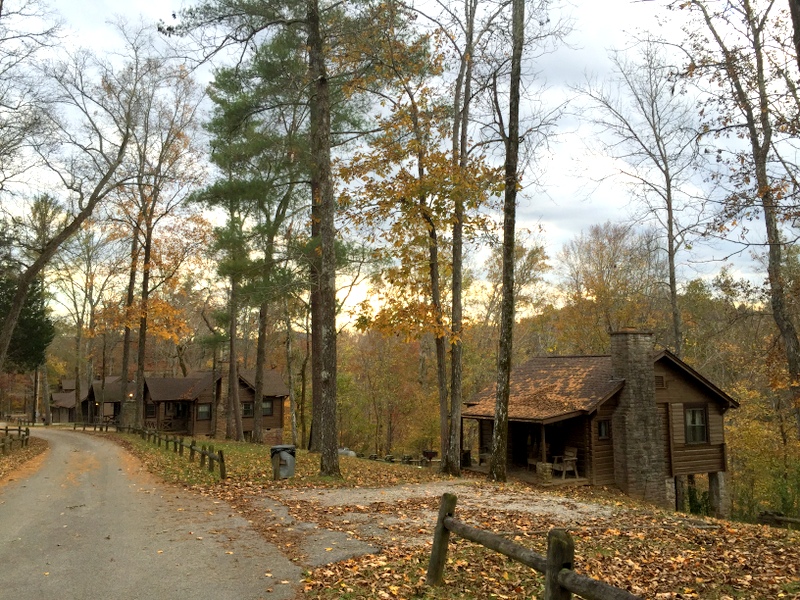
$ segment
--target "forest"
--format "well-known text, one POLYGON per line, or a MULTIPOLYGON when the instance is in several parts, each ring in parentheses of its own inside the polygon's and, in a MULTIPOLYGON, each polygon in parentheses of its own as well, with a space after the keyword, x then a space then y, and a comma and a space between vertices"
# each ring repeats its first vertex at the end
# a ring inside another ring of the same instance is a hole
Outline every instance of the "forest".
MULTIPOLYGON (((603 80, 589 76, 564 99, 550 93, 538 62, 571 38, 567 8, 544 0, 319 1, 196 0, 158 23, 115 21, 116 51, 99 52, 70 40, 54 7, 41 0, 6 0, 0 7, 0 412, 50 420, 50 394, 69 378, 78 401, 94 381, 122 376, 126 422, 142 424, 145 376, 181 377, 211 369, 225 374, 226 438, 243 440, 236 373, 254 369, 257 398, 267 369, 277 369, 290 389, 284 441, 320 452, 321 473, 338 475, 337 447, 382 455, 438 450, 444 472, 459 473, 462 403, 481 390, 497 383, 500 424, 509 369, 532 356, 608 354, 610 332, 628 326, 653 332, 657 350, 667 348, 741 403, 727 420, 729 484, 734 516, 747 521, 766 509, 800 516, 800 255, 797 244, 800 107, 800 4, 759 0, 653 2, 652 31, 638 31, 609 52, 614 72, 603 80), (515 215, 523 199, 536 206, 548 152, 565 120, 577 120, 593 134, 587 141, 632 207, 627 219, 596 222, 559 247, 548 247, 541 229, 516 226, 515 215), (680 39, 660 37, 657 18, 680 23, 680 39), (724 257, 709 264, 707 248, 716 244, 724 257)), ((496 451, 491 475, 504 480, 505 467, 496 451)))

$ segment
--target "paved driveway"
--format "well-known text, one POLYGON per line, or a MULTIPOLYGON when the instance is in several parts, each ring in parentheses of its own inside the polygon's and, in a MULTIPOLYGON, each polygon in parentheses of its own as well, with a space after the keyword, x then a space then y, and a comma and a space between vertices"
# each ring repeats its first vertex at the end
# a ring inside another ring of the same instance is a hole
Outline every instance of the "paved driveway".
POLYGON ((121 600, 184 597, 196 600, 252 600, 261 599, 280 600, 294 597, 302 571, 256 533, 227 504, 156 482, 117 445, 97 437, 69 431, 37 428, 32 433, 46 439, 51 446, 38 470, 0 486, 0 597, 18 600, 112 598, 121 600))

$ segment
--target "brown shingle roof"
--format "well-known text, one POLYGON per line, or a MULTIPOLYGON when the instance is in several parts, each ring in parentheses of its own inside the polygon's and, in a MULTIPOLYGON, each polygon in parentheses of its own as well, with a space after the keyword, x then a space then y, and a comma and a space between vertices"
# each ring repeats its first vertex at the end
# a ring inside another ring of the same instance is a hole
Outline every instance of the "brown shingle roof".
MULTIPOLYGON (((277 370, 271 369, 264 369, 263 395, 266 397, 284 397, 288 396, 290 392, 283 380, 281 374, 277 370)), ((247 370, 243 369, 239 371, 239 376, 242 381, 247 384, 250 388, 255 389, 255 370, 247 370)))
POLYGON ((155 402, 166 401, 176 401, 180 400, 189 401, 193 401, 205 390, 210 388, 212 384, 212 377, 211 373, 200 373, 194 376, 176 378, 172 377, 145 377, 145 385, 149 391, 150 399, 155 402))
POLYGON ((75 399, 75 395, 74 391, 70 392, 55 392, 51 394, 52 399, 51 404, 56 407, 69 409, 74 408, 76 404, 75 399))
MULTIPOLYGON (((566 356, 562 357, 541 357, 535 358, 514 369, 511 374, 508 420, 544 422, 553 422, 594 411, 599 405, 622 388, 624 380, 611 380, 611 360, 609 356, 566 356)), ((485 389, 468 402, 463 412, 463 417, 478 418, 493 418, 495 407, 496 384, 485 389)))
MULTIPOLYGON (((90 395, 95 402, 120 402, 123 400, 122 389, 122 378, 119 376, 107 376, 104 382, 100 380, 95 380, 92 384, 90 395)), ((135 382, 128 382, 127 391, 129 394, 135 391, 136 386, 135 382)))

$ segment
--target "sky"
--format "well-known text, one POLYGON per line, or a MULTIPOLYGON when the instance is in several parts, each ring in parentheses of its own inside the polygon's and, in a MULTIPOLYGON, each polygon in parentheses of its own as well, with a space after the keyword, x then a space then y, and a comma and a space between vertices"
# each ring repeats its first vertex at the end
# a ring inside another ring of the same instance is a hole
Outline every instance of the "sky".
MULTIPOLYGON (((625 188, 619 181, 607 181, 598 186, 597 180, 616 170, 613 160, 588 152, 584 140, 590 132, 576 117, 568 115, 561 123, 558 136, 539 160, 540 185, 525 187, 519 202, 518 227, 540 231, 550 257, 555 256, 565 243, 593 224, 626 219, 632 210, 625 188)), ((570 87, 582 83, 588 75, 602 78, 611 68, 607 55, 610 48, 625 45, 627 34, 647 29, 656 29, 663 35, 677 35, 678 26, 661 23, 660 19, 672 16, 662 2, 635 0, 571 0, 565 11, 573 21, 573 30, 565 45, 540 60, 538 65, 553 97, 567 97, 570 87)), ((135 22, 142 16, 147 21, 170 20, 172 12, 180 9, 182 0, 128 0, 122 3, 117 0, 54 0, 54 5, 77 35, 81 44, 102 49, 115 46, 115 36, 108 22, 119 14, 135 22)), ((722 264, 706 261, 726 254, 726 248, 700 249, 700 263, 684 266, 686 277, 707 276, 718 270, 722 264)), ((739 259, 738 273, 749 274, 750 266, 739 259)))

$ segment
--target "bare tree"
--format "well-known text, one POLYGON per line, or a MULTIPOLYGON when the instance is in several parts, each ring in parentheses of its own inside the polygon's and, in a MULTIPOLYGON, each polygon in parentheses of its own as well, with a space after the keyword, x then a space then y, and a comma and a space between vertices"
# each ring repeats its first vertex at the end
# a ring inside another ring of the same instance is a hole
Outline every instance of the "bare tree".
POLYGON ((631 194, 641 207, 643 220, 655 219, 666 238, 670 299, 672 318, 672 348, 678 356, 682 356, 683 338, 677 272, 677 254, 687 245, 687 237, 697 231, 704 217, 705 199, 692 194, 698 183, 692 180, 700 165, 701 153, 698 121, 694 105, 681 91, 676 69, 667 62, 661 42, 648 37, 635 44, 633 48, 637 53, 634 59, 630 50, 612 52, 611 57, 615 72, 614 77, 603 82, 589 81, 582 90, 596 111, 588 112, 589 118, 601 131, 600 141, 604 152, 622 164, 621 173, 631 184, 631 194))
POLYGON ((68 204, 69 216, 65 224, 42 249, 40 255, 18 276, 16 293, 0 331, 0 371, 5 360, 12 334, 31 284, 65 241, 75 233, 101 203, 129 177, 123 165, 139 109, 142 69, 133 61, 117 67, 81 49, 62 60, 52 61, 43 67, 41 76, 47 80, 50 111, 43 113, 46 123, 35 140, 35 148, 44 167, 54 175, 68 204))
POLYGON ((728 0, 718 3, 695 0, 684 4, 697 18, 697 29, 689 36, 687 48, 691 58, 686 74, 695 77, 704 76, 706 98, 704 131, 721 139, 733 136, 734 140, 728 147, 719 148, 720 161, 729 169, 730 192, 721 212, 719 224, 722 229, 742 219, 751 220, 757 212, 763 217, 770 305, 783 347, 796 419, 797 433, 800 437, 800 337, 791 313, 784 270, 787 222, 797 217, 795 197, 799 182, 797 165, 788 158, 795 153, 796 117, 799 106, 795 77, 785 76, 794 69, 796 58, 785 48, 792 48, 790 21, 776 3, 751 0, 728 0))
POLYGON ((32 67, 42 49, 49 47, 57 40, 59 25, 42 0, 6 0, 0 3, 0 190, 5 189, 6 183, 37 164, 36 155, 32 150, 36 140, 36 134, 41 132, 47 121, 42 82, 32 67))
MULTIPOLYGON (((75 328, 75 384, 76 406, 80 406, 84 385, 90 386, 94 377, 93 368, 87 368, 85 381, 83 367, 85 355, 92 361, 92 352, 85 352, 84 335, 88 333, 89 345, 93 341, 99 307, 106 297, 116 275, 124 263, 118 238, 112 230, 99 228, 90 218, 80 230, 64 244, 54 260, 54 284, 59 293, 55 297, 66 312, 75 328)), ((91 405, 87 417, 91 419, 91 405)))

